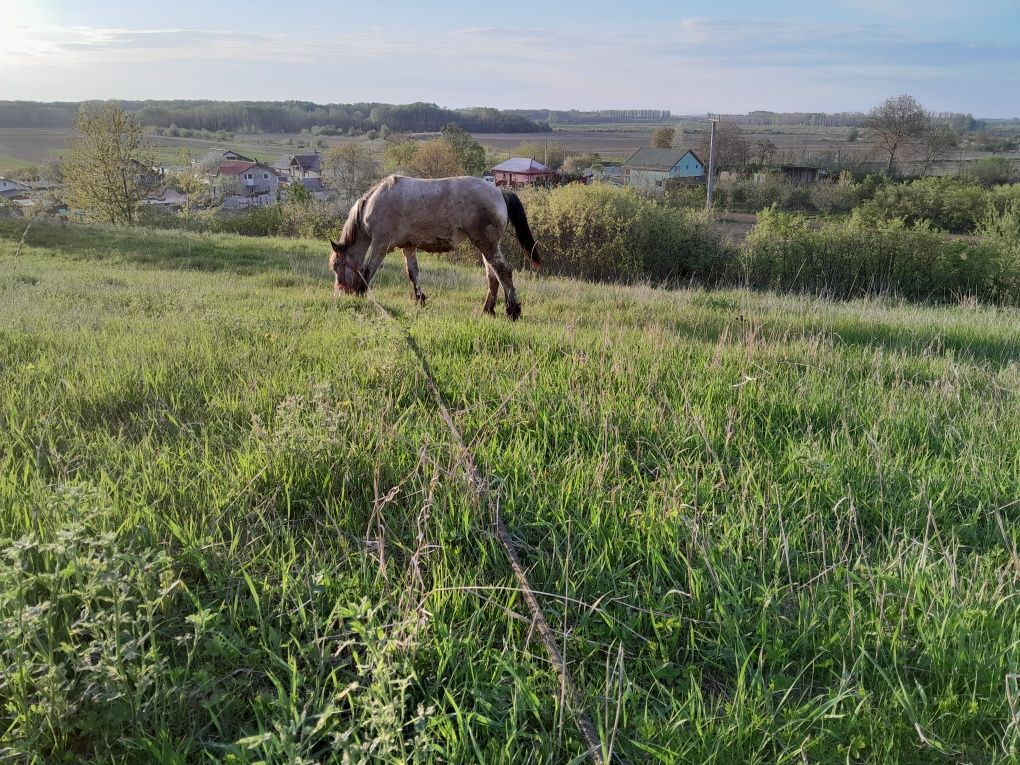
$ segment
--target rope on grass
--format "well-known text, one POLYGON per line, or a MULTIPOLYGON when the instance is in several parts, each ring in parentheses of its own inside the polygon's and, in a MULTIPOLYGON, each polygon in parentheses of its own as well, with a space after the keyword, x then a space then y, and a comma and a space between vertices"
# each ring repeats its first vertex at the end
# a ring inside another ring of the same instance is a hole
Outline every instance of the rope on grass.
MULTIPOLYGON (((550 661, 559 677, 561 688, 578 729, 588 748, 587 753, 595 765, 605 765, 604 749, 599 732, 584 709, 582 696, 571 679, 568 668, 556 643, 556 637, 542 611, 523 565, 517 548, 501 516, 498 505, 491 503, 484 479, 475 462, 474 458, 444 401, 423 351, 414 338, 369 291, 367 295, 381 315, 399 327, 407 344, 420 363, 427 384, 435 400, 441 417, 446 424, 455 443, 461 450, 461 460, 471 488, 480 502, 492 512, 497 537, 506 553, 550 661)), ((620 757, 610 754, 612 761, 623 764, 620 757)))

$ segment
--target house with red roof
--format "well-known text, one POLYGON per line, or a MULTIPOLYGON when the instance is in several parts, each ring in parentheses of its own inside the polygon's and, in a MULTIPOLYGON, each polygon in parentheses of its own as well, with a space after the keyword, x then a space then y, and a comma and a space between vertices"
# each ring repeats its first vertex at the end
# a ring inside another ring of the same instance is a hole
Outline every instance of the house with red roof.
POLYGON ((237 177, 241 192, 226 198, 223 206, 232 209, 275 203, 280 186, 280 178, 276 170, 266 165, 257 162, 237 160, 227 160, 218 165, 216 177, 237 177))
POLYGON ((541 163, 531 158, 511 158, 492 168, 492 175, 497 187, 515 187, 533 184, 555 178, 557 173, 541 163))

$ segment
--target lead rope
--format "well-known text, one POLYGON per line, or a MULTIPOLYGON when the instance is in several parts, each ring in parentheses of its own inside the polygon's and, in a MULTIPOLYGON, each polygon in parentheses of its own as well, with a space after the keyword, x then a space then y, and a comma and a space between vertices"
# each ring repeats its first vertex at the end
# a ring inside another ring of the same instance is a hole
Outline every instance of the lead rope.
MULTIPOLYGON (((492 511, 495 523, 496 534, 508 557, 521 590, 550 660, 558 675, 560 683, 576 725, 588 748, 587 753, 595 765, 605 765, 604 748, 598 731, 585 711, 581 695, 571 679, 567 667, 557 646, 555 636, 542 612, 514 542, 502 519, 498 506, 490 503, 485 482, 463 437, 444 401, 423 351, 413 337, 369 291, 367 295, 380 314, 398 326, 408 346, 420 362, 427 384, 455 443, 461 449, 461 459, 471 488, 481 503, 492 511)), ((610 755, 613 762, 623 764, 618 756, 610 755)))

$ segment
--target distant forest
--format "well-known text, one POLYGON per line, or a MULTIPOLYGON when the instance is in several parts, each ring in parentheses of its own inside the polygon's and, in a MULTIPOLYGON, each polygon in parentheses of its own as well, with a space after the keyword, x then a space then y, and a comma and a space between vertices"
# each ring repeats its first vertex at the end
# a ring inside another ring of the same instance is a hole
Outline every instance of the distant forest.
MULTIPOLYGON (((451 122, 470 132, 499 132, 526 133, 547 132, 551 130, 548 123, 531 119, 521 114, 483 107, 451 110, 427 102, 398 105, 378 103, 332 104, 323 105, 301 101, 271 102, 234 102, 191 100, 149 101, 121 101, 124 108, 136 114, 143 125, 163 129, 174 127, 191 130, 226 131, 237 133, 287 133, 316 128, 341 131, 354 130, 364 131, 386 127, 393 131, 436 132, 451 122)), ((70 127, 81 105, 81 102, 52 102, 0 101, 0 127, 70 127)))

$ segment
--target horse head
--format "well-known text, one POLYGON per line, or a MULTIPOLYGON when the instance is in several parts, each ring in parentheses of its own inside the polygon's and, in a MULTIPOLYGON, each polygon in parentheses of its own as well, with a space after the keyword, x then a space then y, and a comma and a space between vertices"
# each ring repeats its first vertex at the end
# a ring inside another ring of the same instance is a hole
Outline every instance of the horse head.
POLYGON ((342 292, 358 294, 364 294, 368 287, 359 268, 353 263, 346 250, 342 245, 330 240, 331 252, 329 258, 329 267, 335 276, 335 291, 338 293, 342 292))

